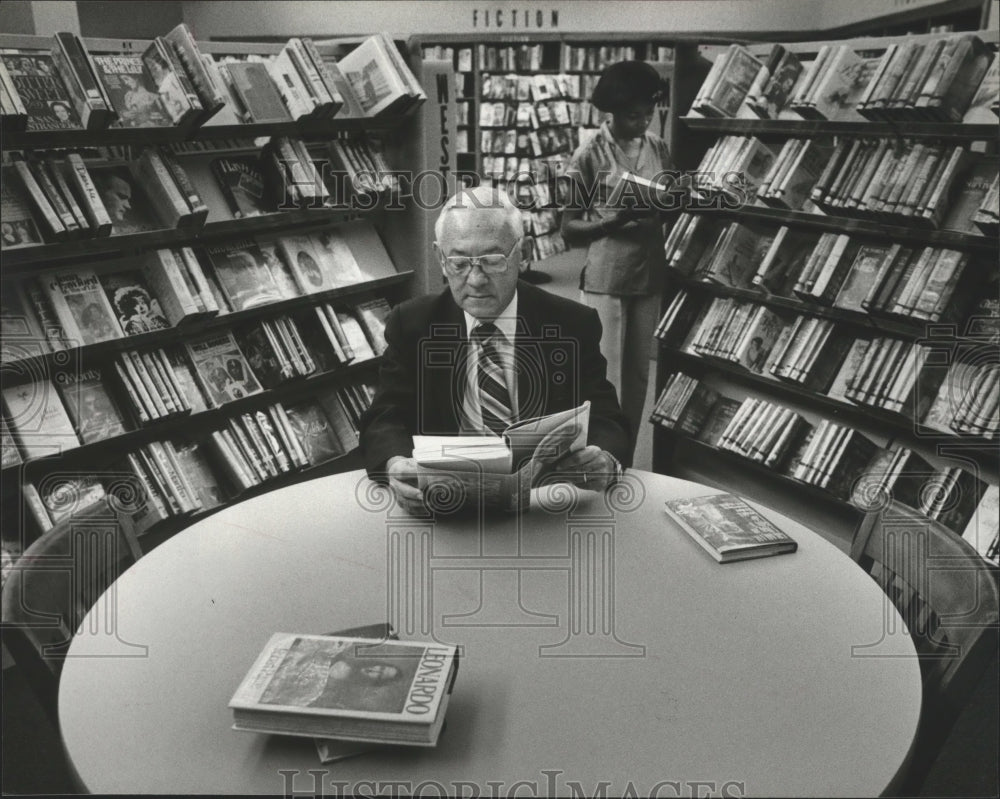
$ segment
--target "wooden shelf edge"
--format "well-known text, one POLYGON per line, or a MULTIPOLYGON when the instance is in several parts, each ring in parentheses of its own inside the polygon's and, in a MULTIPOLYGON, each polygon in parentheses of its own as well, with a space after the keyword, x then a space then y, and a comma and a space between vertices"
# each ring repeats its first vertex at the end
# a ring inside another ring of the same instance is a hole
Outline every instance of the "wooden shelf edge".
POLYGON ((915 121, 870 121, 713 118, 686 115, 679 117, 680 122, 693 131, 709 131, 722 134, 744 135, 749 134, 782 135, 795 138, 818 135, 852 135, 874 137, 928 138, 956 141, 996 140, 998 125, 986 123, 955 123, 915 121))

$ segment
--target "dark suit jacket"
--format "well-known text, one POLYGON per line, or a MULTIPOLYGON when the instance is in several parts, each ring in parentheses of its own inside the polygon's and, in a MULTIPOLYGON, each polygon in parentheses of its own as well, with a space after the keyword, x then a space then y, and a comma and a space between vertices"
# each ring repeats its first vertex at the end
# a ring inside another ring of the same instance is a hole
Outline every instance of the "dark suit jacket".
MULTIPOLYGON (((362 454, 370 476, 382 475, 386 461, 394 455, 411 456, 413 434, 456 435, 459 431, 465 381, 464 358, 469 345, 464 315, 447 288, 441 293, 408 300, 394 308, 387 318, 385 332, 387 346, 380 369, 380 385, 370 409, 363 415, 360 433, 362 454)), ((632 455, 628 423, 620 408, 615 390, 606 377, 606 360, 600 352, 601 325, 596 311, 581 304, 561 298, 522 281, 518 283, 518 322, 515 340, 519 420, 569 409, 591 400, 588 442, 613 454, 624 465, 630 465, 632 455)))

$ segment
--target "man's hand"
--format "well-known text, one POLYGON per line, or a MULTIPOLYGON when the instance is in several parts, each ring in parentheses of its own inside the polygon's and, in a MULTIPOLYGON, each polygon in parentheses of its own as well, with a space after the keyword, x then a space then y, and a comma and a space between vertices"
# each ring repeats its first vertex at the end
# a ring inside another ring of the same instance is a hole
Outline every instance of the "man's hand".
POLYGON ((423 491, 417 487, 417 464, 412 458, 401 456, 393 456, 385 463, 390 487, 394 493, 401 507, 409 513, 417 513, 424 510, 424 502, 423 491))
POLYGON ((582 449, 567 454, 553 465, 552 472, 582 488, 597 491, 602 491, 614 482, 618 475, 618 461, 609 453, 595 445, 588 445, 582 449))

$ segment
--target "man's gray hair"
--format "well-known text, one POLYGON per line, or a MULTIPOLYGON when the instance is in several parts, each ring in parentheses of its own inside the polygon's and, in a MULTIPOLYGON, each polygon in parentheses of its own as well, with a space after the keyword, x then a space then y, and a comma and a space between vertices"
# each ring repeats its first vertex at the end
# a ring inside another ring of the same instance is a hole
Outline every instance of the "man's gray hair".
POLYGON ((472 188, 464 188, 448 199, 444 205, 436 221, 434 231, 436 240, 440 242, 445 225, 446 218, 453 209, 502 209, 506 216, 505 222, 510 228, 516 237, 520 238, 524 234, 522 215, 520 210, 513 203, 505 190, 486 185, 482 185, 472 188))

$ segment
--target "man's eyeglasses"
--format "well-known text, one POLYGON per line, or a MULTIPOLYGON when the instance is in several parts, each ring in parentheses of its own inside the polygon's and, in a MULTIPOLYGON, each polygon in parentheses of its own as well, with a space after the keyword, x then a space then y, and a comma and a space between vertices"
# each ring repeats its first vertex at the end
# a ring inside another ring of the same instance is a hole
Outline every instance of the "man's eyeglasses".
POLYGON ((474 265, 478 265, 485 274, 503 274, 509 269, 509 260, 521 245, 523 237, 517 240, 507 254, 488 254, 480 256, 442 256, 442 261, 446 272, 452 277, 464 277, 468 275, 474 265))

